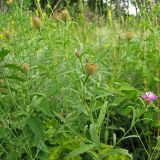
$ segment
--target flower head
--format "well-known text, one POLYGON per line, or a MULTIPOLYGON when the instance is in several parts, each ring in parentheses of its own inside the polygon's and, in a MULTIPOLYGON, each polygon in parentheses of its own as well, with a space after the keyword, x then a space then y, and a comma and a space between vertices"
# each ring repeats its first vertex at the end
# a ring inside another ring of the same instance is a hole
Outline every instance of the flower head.
POLYGON ((61 16, 59 12, 57 11, 56 11, 52 13, 52 16, 54 20, 59 21, 61 18, 61 16))
POLYGON ((132 32, 127 32, 126 35, 125 35, 127 40, 129 41, 133 39, 134 35, 134 33, 132 32))
POLYGON ((90 76, 92 76, 96 71, 96 66, 94 64, 88 63, 87 62, 85 69, 86 73, 90 76))
POLYGON ((70 17, 69 13, 67 9, 65 9, 61 11, 61 18, 63 21, 67 21, 70 17))
POLYGON ((23 64, 22 67, 22 69, 26 74, 29 70, 29 65, 27 64, 23 64))
POLYGON ((36 29, 40 29, 41 25, 41 19, 38 17, 36 16, 32 18, 32 23, 34 28, 35 27, 36 29))
POLYGON ((158 98, 159 97, 155 96, 157 95, 152 92, 147 92, 143 93, 141 97, 148 103, 150 103, 158 98))

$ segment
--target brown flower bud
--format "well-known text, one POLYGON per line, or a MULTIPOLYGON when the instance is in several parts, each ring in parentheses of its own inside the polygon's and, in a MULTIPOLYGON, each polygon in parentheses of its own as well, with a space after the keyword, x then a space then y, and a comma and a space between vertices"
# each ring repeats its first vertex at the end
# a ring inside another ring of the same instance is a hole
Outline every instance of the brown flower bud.
POLYGON ((90 76, 94 74, 96 71, 96 66, 94 64, 88 63, 87 64, 85 68, 86 73, 90 76))
POLYGON ((127 40, 129 41, 133 39, 134 35, 134 33, 132 32, 127 32, 126 35, 125 35, 127 40))
POLYGON ((61 19, 61 16, 59 12, 57 11, 53 12, 52 15, 53 19, 57 21, 61 19))
POLYGON ((35 16, 34 18, 33 16, 32 23, 34 28, 39 29, 40 29, 41 25, 41 19, 39 17, 35 16))
POLYGON ((4 37, 9 40, 11 37, 11 32, 7 29, 6 28, 3 32, 4 37))
POLYGON ((67 21, 68 20, 70 16, 69 17, 69 12, 65 9, 61 11, 61 19, 65 21, 67 21))
POLYGON ((22 67, 23 70, 26 74, 29 70, 29 65, 27 64, 23 64, 22 67))

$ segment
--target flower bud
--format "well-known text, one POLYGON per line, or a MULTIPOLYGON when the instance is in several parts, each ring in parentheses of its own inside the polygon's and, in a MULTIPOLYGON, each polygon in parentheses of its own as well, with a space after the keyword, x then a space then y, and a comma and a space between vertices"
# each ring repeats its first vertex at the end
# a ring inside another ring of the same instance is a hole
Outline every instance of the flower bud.
POLYGON ((96 66, 94 64, 88 63, 87 64, 85 68, 86 73, 90 76, 92 76, 96 71, 96 66))
POLYGON ((57 21, 61 19, 61 16, 59 12, 57 11, 53 12, 52 15, 53 19, 57 21))
POLYGON ((61 11, 61 19, 65 21, 67 21, 69 18, 69 14, 67 10, 65 9, 61 11))
POLYGON ((27 64, 23 64, 22 67, 23 70, 26 74, 29 70, 29 65, 27 64))
POLYGON ((9 40, 11 37, 11 32, 7 29, 6 28, 3 32, 3 36, 7 39, 9 40))
POLYGON ((134 35, 134 33, 132 32, 127 32, 126 35, 125 35, 127 40, 129 41, 133 39, 134 35))
POLYGON ((41 19, 39 17, 35 16, 34 18, 33 16, 32 23, 34 28, 39 29, 40 29, 41 25, 41 19))

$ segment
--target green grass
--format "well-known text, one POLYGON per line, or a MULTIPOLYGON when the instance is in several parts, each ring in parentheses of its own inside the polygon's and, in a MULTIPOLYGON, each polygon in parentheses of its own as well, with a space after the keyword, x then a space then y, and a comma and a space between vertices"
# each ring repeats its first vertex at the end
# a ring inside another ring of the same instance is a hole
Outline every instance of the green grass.
POLYGON ((146 91, 151 91, 160 96, 160 76, 159 72, 160 66, 160 35, 159 28, 149 21, 154 20, 154 16, 150 17, 152 19, 144 23, 143 19, 138 19, 131 17, 126 21, 121 22, 114 20, 107 22, 103 19, 91 22, 81 15, 76 19, 71 19, 66 21, 45 17, 41 18, 42 24, 40 30, 33 27, 32 22, 32 17, 36 15, 31 12, 22 11, 17 8, 7 13, 0 13, 0 29, 1 33, 0 44, 0 80, 0 159, 9 160, 17 160, 21 159, 25 160, 61 160, 65 159, 84 160, 127 160, 131 159, 138 160, 159 160, 160 142, 158 130, 160 126, 159 113, 159 99, 148 105, 141 97, 141 94, 146 91), (89 63, 96 65, 96 71, 92 76, 87 75, 86 65, 89 63), (4 30, 8 30, 11 36, 8 40, 4 35, 4 30), (81 54, 79 59, 74 53, 78 51, 81 54))

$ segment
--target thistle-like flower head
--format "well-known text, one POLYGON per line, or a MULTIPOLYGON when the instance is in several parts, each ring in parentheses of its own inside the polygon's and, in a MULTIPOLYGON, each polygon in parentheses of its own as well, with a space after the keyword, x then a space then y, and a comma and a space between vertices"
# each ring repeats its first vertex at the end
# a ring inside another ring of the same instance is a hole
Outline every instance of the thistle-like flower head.
POLYGON ((147 92, 143 93, 141 97, 148 103, 150 103, 158 98, 157 95, 152 92, 147 92))

